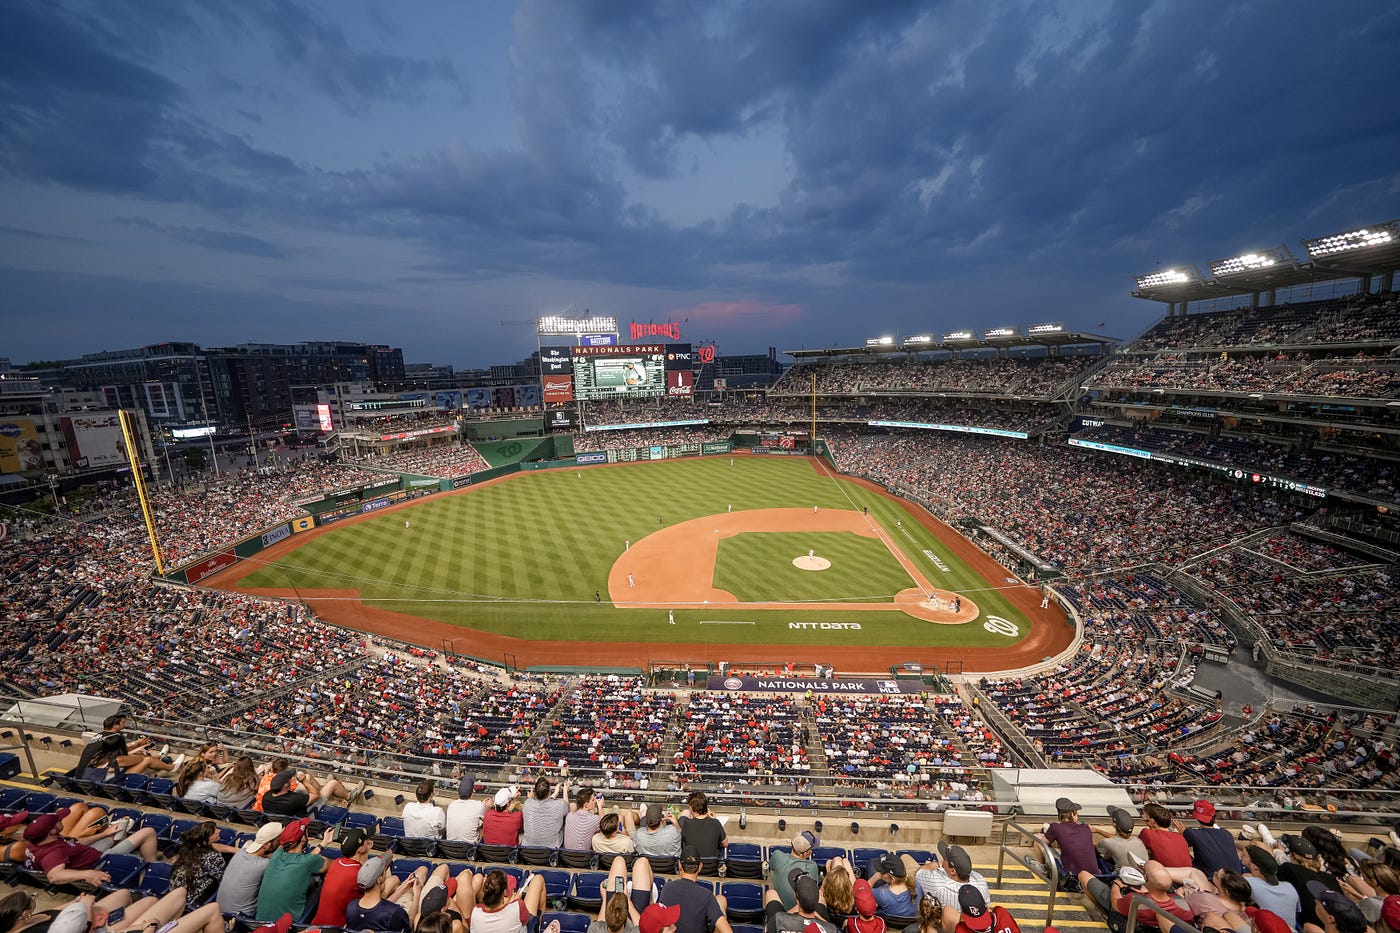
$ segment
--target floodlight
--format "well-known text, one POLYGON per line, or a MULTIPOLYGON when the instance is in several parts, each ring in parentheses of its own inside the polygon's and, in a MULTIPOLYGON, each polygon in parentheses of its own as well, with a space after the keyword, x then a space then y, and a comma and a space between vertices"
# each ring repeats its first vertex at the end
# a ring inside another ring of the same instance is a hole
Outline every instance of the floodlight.
POLYGON ((1400 222, 1393 221, 1306 241, 1303 242, 1310 255, 1315 258, 1391 244, 1400 239, 1400 222))
POLYGON ((1038 335, 1055 334, 1064 332, 1066 328, 1063 323, 1043 323, 1029 326, 1027 329, 1027 335, 1038 335))
POLYGON ((1254 251, 1237 256, 1213 261, 1209 264, 1213 278, 1262 270, 1288 263, 1288 256, 1281 247, 1267 250, 1254 251))
POLYGON ((950 342, 969 341, 976 340, 973 332, 969 330, 962 330, 943 334, 942 340, 946 343, 950 342))
POLYGON ((1010 337, 1017 336, 1017 329, 1014 327, 1001 327, 990 329, 984 331, 984 339, 989 339, 1010 337))
POLYGON ((618 333, 617 319, 612 316, 588 316, 581 318, 556 315, 539 317, 537 324, 537 333, 541 336, 564 336, 585 333, 618 333))
POLYGON ((888 346, 893 345, 895 341, 892 336, 882 336, 884 337, 868 338, 865 342, 867 347, 884 346, 888 346))
POLYGON ((928 344, 933 343, 934 339, 932 335, 918 335, 914 336, 905 337, 905 344, 928 344))
POLYGON ((1147 289, 1173 285, 1179 285, 1199 280, 1199 273, 1192 267, 1185 268, 1173 268, 1135 277, 1139 289, 1147 289))

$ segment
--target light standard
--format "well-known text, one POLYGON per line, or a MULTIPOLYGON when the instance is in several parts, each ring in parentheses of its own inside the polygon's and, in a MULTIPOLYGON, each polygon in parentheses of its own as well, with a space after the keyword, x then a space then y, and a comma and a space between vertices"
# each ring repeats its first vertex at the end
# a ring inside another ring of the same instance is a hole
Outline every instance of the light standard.
POLYGON ((55 516, 59 515, 60 506, 56 488, 59 477, 57 474, 46 474, 45 479, 50 487, 55 516))

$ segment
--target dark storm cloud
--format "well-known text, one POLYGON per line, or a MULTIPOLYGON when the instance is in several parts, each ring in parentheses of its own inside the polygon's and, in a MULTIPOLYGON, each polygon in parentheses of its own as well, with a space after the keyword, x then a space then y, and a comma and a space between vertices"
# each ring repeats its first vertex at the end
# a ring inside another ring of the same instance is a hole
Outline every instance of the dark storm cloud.
POLYGON ((94 241, 88 239, 63 235, 51 234, 24 228, 20 228, 5 226, 0 226, 0 235, 32 239, 83 244, 90 244, 94 241))

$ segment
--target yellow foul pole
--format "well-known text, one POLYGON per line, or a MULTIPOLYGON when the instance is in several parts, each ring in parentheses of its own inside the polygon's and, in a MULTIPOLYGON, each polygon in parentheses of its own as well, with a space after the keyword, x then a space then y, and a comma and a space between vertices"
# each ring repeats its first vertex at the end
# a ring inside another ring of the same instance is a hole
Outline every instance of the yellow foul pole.
POLYGON ((814 457, 818 455, 817 441, 816 376, 815 371, 812 375, 811 392, 811 452, 814 457))
POLYGON ((139 450, 127 411, 123 409, 119 411, 119 418, 128 457, 132 470, 132 475, 142 513, 148 533, 157 573, 164 576, 163 563, 158 540, 158 536, 146 490, 139 450))

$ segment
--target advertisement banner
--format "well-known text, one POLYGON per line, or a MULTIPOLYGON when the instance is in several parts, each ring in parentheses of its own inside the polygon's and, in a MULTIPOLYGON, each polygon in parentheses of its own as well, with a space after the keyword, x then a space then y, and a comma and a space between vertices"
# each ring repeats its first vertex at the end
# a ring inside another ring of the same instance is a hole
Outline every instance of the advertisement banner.
POLYGON ((548 376, 543 377, 543 399, 546 404, 561 404, 571 402, 574 397, 572 377, 567 375, 561 376, 548 376))
POLYGON ((381 498, 363 503, 361 509, 362 513, 368 513, 388 507, 391 501, 387 498, 381 498))
POLYGON ((648 448, 649 452, 649 458, 652 460, 661 460, 666 458, 667 452, 665 446, 656 445, 652 445, 648 448))
POLYGON ((706 442, 702 444, 702 453, 707 454, 725 454, 733 452, 733 445, 732 441, 723 441, 721 442, 706 442))
POLYGON ((290 536, 292 532, 289 524, 283 524, 265 533, 261 536, 262 546, 268 547, 290 536))
POLYGON ((319 432, 329 433, 334 430, 330 406, 327 404, 318 404, 316 408, 319 432))
POLYGON ((713 386, 715 390, 723 391, 727 389, 727 378, 723 377, 715 377, 713 381, 713 386))
POLYGON ((472 481, 472 476, 464 476, 451 479, 451 485, 453 489, 459 489, 470 485, 472 481))
POLYGON ((14 473, 34 471, 42 469, 44 465, 42 450, 34 420, 27 418, 9 418, 0 421, 0 473, 14 473))
POLYGON ((523 407, 538 407, 541 402, 541 393, 539 385, 528 384, 515 386, 515 397, 517 405, 523 407))
POLYGON ((314 519, 310 517, 301 517, 291 521, 291 529, 293 533, 299 533, 311 530, 314 526, 314 519))
POLYGON ((576 453, 575 458, 575 462, 581 465, 606 463, 608 459, 607 452, 587 452, 583 453, 576 453))
POLYGON ((550 431, 558 431, 571 432, 577 425, 575 412, 563 409, 556 409, 548 412, 546 420, 546 428, 550 431))
POLYGON ((585 346, 609 346, 616 345, 618 337, 614 334, 582 334, 580 337, 580 345, 585 346))
POLYGON ((485 388, 474 388, 467 390, 466 398, 468 407, 472 409, 479 409, 491 407, 491 397, 490 390, 485 388))
POLYGON ((192 585, 212 575, 237 563, 237 556, 230 550, 208 558, 198 562, 186 569, 185 573, 187 582, 192 585))
POLYGON ((693 359, 692 344, 674 344, 668 347, 666 355, 666 370, 683 369, 688 370, 692 368, 693 359))
POLYGON ((689 397, 693 395, 694 383, 694 373, 688 369, 683 370, 668 370, 666 374, 667 384, 667 397, 689 397))
POLYGON ((570 347, 542 347, 540 350, 541 372, 544 376, 566 374, 572 373, 572 352, 570 347))
POLYGON ((845 693, 886 695, 917 694, 927 689, 920 680, 874 679, 811 679, 780 676, 724 676, 712 675, 707 678, 707 689, 712 690, 784 693, 845 693))
POLYGON ((493 406, 499 408, 511 408, 516 406, 515 390, 513 386, 500 386, 491 389, 493 406))

